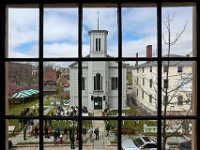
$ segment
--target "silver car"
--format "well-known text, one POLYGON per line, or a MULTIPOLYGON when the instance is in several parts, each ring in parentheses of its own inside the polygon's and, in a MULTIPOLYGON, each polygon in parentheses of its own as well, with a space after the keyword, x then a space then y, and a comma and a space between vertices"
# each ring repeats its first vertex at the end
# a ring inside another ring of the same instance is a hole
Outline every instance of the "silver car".
MULTIPOLYGON (((148 137, 146 136, 141 136, 137 137, 133 139, 128 139, 123 141, 122 144, 122 150, 157 150, 157 143, 153 141, 148 137)), ((165 149, 169 149, 168 145, 166 148, 165 146, 165 149)))

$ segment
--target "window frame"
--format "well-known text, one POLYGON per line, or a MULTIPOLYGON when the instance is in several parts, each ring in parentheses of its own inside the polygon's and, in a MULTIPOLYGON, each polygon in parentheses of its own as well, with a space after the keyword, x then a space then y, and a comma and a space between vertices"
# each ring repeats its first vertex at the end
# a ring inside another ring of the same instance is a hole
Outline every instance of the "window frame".
MULTIPOLYGON (((23 0, 19 0, 16 2, 9 0, 1 2, 0 9, 0 30, 1 28, 0 36, 2 40, 0 42, 0 47, 2 50, 2 55, 0 55, 1 67, 0 67, 2 72, 6 72, 6 67, 5 63, 13 60, 20 61, 34 61, 38 61, 40 70, 39 74, 40 78, 39 79, 41 84, 43 81, 43 61, 48 59, 43 59, 43 14, 44 4, 53 3, 55 4, 58 3, 56 0, 40 2, 36 0, 35 2, 28 2, 23 0), (39 4, 39 12, 40 16, 39 18, 40 22, 39 24, 40 28, 39 35, 40 36, 39 43, 39 58, 33 59, 24 58, 14 59, 7 58, 5 57, 7 53, 6 46, 6 27, 7 23, 6 18, 6 11, 8 5, 23 4, 39 4)), ((184 60, 184 58, 163 58, 161 54, 162 54, 162 46, 161 42, 162 38, 161 33, 161 15, 162 11, 161 10, 162 2, 154 0, 156 1, 151 1, 152 3, 155 2, 157 5, 157 15, 158 21, 157 26, 158 36, 158 58, 153 58, 151 59, 158 62, 158 97, 161 98, 161 85, 162 81, 161 77, 162 71, 161 62, 165 60, 184 60)), ((64 60, 74 60, 78 61, 79 67, 79 71, 78 78, 80 82, 82 75, 81 71, 82 63, 85 60, 82 56, 82 32, 83 4, 88 2, 86 0, 81 3, 77 0, 79 16, 78 21, 79 27, 78 34, 78 43, 79 51, 78 58, 73 58, 71 59, 67 58, 64 60)), ((200 112, 198 109, 200 105, 200 102, 196 101, 195 102, 197 105, 197 111, 195 115, 191 117, 192 116, 178 117, 179 116, 171 117, 161 116, 161 113, 157 113, 159 114, 155 117, 149 118, 147 119, 153 119, 158 121, 157 127, 158 131, 157 135, 158 139, 158 149, 161 149, 161 123, 162 119, 178 119, 180 118, 193 119, 196 121, 195 125, 198 126, 199 122, 199 118, 200 112)), ((2 128, 0 129, 2 138, 0 145, 5 149, 7 148, 7 142, 5 128, 6 130, 7 119, 18 119, 21 117, 12 116, 6 114, 6 110, 5 106, 7 105, 5 101, 1 101, 0 104, 1 108, 0 111, 2 124, 2 128)), ((119 71, 122 67, 122 61, 128 58, 122 58, 122 34, 121 13, 122 3, 117 1, 118 15, 119 20, 118 25, 118 49, 118 58, 116 58, 119 64, 119 71)), ((119 129, 118 132, 121 136, 121 121, 124 119, 135 119, 142 120, 147 118, 145 116, 141 117, 131 117, 127 118, 121 115, 122 110, 121 106, 122 102, 119 100, 119 109, 118 114, 120 115, 116 118, 110 118, 113 119, 119 119, 118 124, 119 129)), ((199 27, 200 29, 199 19, 200 17, 198 1, 196 0, 192 0, 196 5, 196 12, 197 18, 196 28, 197 32, 196 37, 198 40, 196 43, 196 50, 200 48, 199 40, 200 34, 199 27)), ((40 123, 40 133, 43 133, 43 121, 45 117, 43 115, 43 101, 40 101, 40 114, 36 119, 43 120, 40 123)), ((192 60, 197 62, 195 68, 196 66, 197 76, 199 76, 199 61, 200 55, 198 51, 196 51, 196 57, 189 57, 185 60, 190 61, 192 60)), ((118 75, 119 97, 122 97, 121 90, 122 73, 118 71, 118 75)), ((54 119, 73 119, 78 120, 80 128, 81 130, 82 126, 81 120, 87 119, 80 115, 80 116, 76 118, 51 118, 54 119)), ((2 98, 6 100, 6 89, 4 88, 6 85, 6 80, 1 80, 1 85, 5 85, 4 86, 1 91, 2 98)), ((196 132, 195 138, 196 142, 193 142, 198 150, 200 146, 197 144, 195 144, 200 142, 200 132, 196 132)), ((81 84, 79 81, 79 106, 82 107, 81 102, 82 97, 81 90, 81 84)), ((43 86, 44 85, 40 84, 39 89, 40 93, 39 100, 43 100, 43 95, 41 94, 43 90, 43 86)), ((40 134, 40 149, 43 150, 43 136, 44 135, 40 134)), ((98 3, 107 2, 113 3, 113 1, 96 1, 94 5, 98 5, 98 3)), ((122 148, 121 147, 121 138, 119 135, 118 144, 118 149, 122 148)), ((157 112, 161 112, 161 107, 161 102, 158 102, 158 110, 157 112)), ((199 78, 197 78, 197 82, 196 89, 199 90, 199 78)), ((81 136, 79 136, 80 143, 79 144, 79 150, 82 146, 81 136)), ((180 4, 185 1, 175 1, 175 5, 180 4)), ((1 74, 1 79, 6 79, 5 74, 1 74)), ((146 60, 139 58, 133 58, 136 60, 146 60)), ((54 61, 61 60, 59 59, 49 59, 54 61)), ((150 2, 147 0, 142 0, 142 2, 150 2)), ((129 0, 123 2, 131 3, 129 0)), ((67 3, 71 4, 71 2, 61 1, 67 3)), ((166 0, 165 2, 171 2, 170 0, 166 0)), ((100 59, 98 60, 105 61, 104 59, 100 59)), ((103 118, 95 118, 101 120, 103 118)), ((81 109, 79 109, 80 114, 81 114, 81 109)), ((186 1, 187 2, 191 2, 190 0, 186 1)), ((113 60, 108 58, 107 60, 113 60)), ((198 100, 198 94, 196 97, 198 100)), ((108 117, 103 119, 109 119, 108 117)), ((193 130, 199 130, 198 128, 193 130)), ((24 118, 29 118, 28 116, 24 118)), ((80 133, 82 132, 80 129, 80 133)))

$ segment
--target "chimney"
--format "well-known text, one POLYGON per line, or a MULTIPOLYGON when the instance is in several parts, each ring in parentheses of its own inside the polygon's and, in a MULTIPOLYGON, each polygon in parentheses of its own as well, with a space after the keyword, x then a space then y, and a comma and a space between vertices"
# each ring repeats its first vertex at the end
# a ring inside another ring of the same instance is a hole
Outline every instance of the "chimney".
MULTIPOLYGON (((147 45, 146 48, 146 58, 152 58, 152 45, 147 45)), ((151 61, 146 61, 149 62, 151 61)))
POLYGON ((138 58, 137 60, 138 56, 138 53, 136 53, 136 61, 135 66, 138 66, 138 58))

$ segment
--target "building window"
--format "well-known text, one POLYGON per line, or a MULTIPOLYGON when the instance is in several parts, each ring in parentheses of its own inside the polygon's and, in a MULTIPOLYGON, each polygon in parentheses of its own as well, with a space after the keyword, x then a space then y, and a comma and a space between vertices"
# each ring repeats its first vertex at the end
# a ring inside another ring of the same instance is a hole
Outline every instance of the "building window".
POLYGON ((152 80, 151 78, 149 83, 151 83, 149 85, 151 89, 152 87, 152 80))
POLYGON ((164 83, 163 81, 164 85, 164 88, 168 88, 168 79, 164 79, 164 83))
POLYGON ((139 78, 137 77, 136 81, 137 79, 137 86, 139 83, 139 78))
POLYGON ((139 68, 137 68, 137 73, 139 73, 139 68))
POLYGON ((177 72, 180 73, 183 71, 183 67, 182 66, 178 66, 177 68, 177 72))
POLYGON ((86 78, 82 77, 82 83, 81 87, 82 85, 82 90, 85 90, 85 79, 86 78))
POLYGON ((152 103, 152 95, 149 95, 149 103, 152 103))
POLYGON ((179 96, 178 97, 177 104, 179 105, 183 105, 183 96, 181 95, 179 96))
POLYGON ((94 75, 94 90, 102 90, 102 79, 101 74, 97 73, 95 77, 94 75))
POLYGON ((96 38, 96 51, 101 51, 101 39, 100 38, 96 38))
POLYGON ((165 107, 168 103, 168 96, 164 95, 163 98, 163 105, 165 105, 165 107))
POLYGON ((164 65, 163 70, 163 72, 167 72, 168 68, 168 66, 166 65, 164 65))
POLYGON ((143 87, 145 84, 145 78, 143 78, 143 87))
POLYGON ((144 68, 143 66, 142 71, 144 74, 144 68))
POLYGON ((139 92, 137 88, 137 98, 138 96, 138 92, 139 92))
POLYGON ((111 81, 112 83, 111 82, 112 86, 112 90, 117 90, 118 88, 118 78, 116 77, 112 77, 111 81))
POLYGON ((144 99, 144 91, 142 91, 142 99, 144 99))
POLYGON ((150 66, 150 72, 152 72, 152 66, 150 66))

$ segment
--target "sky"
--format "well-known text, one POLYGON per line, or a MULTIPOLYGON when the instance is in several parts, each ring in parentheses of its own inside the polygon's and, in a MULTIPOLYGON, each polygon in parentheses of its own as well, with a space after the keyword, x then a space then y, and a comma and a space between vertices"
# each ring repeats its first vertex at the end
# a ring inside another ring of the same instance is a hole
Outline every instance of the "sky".
MULTIPOLYGON (((78 8, 44 8, 44 57, 54 58, 65 57, 78 57, 78 8)), ((138 53, 140 57, 145 57, 146 53, 146 45, 152 45, 153 49, 153 57, 156 57, 157 47, 157 17, 156 7, 137 7, 135 8, 131 7, 125 8, 122 8, 122 53, 123 57, 135 57, 136 53, 138 53)), ((39 49, 39 8, 8 8, 8 58, 37 58, 39 49)), ((100 29, 108 31, 108 47, 107 51, 110 56, 117 57, 118 53, 118 40, 117 17, 117 8, 83 8, 82 42, 83 56, 89 55, 89 40, 88 31, 97 29, 97 11, 99 11, 99 25, 100 29)), ((174 18, 171 23, 171 30, 172 34, 171 38, 174 39, 177 33, 181 32, 185 24, 187 23, 186 28, 184 32, 176 44, 172 48, 171 53, 185 55, 192 52, 192 7, 164 7, 162 10, 162 33, 166 40, 167 38, 167 32, 164 23, 168 14, 174 18)), ((163 44, 163 56, 167 51, 167 45, 163 44)))

